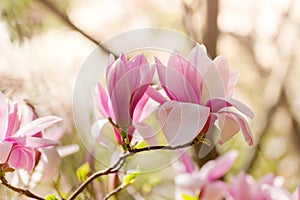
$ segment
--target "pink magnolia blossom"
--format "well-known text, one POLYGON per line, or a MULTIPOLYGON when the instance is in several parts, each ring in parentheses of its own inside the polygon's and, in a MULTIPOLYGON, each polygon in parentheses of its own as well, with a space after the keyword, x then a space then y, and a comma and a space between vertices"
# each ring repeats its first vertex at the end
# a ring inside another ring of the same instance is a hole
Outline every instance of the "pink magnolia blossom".
POLYGON ((25 104, 23 105, 14 101, 7 100, 1 92, 0 95, 0 165, 7 164, 9 168, 20 169, 25 169, 30 172, 35 166, 36 162, 40 155, 39 148, 51 146, 58 144, 58 142, 48 139, 42 137, 41 131, 47 128, 60 121, 61 119, 57 117, 51 116, 39 118, 35 119, 35 114, 29 106, 25 104))
POLYGON ((188 155, 184 153, 181 157, 182 162, 185 170, 178 175, 175 180, 176 188, 175 187, 176 192, 175 195, 177 200, 182 200, 182 195, 185 194, 194 197, 199 195, 199 199, 210 200, 221 200, 226 196, 227 192, 227 187, 225 182, 218 180, 231 168, 235 161, 238 155, 237 151, 233 150, 216 159, 208 162, 199 170, 197 170, 193 167, 194 165, 188 155))
MULTIPOLYGON (((96 106, 99 111, 106 119, 109 117, 122 129, 128 131, 128 135, 132 135, 136 128, 153 132, 150 127, 142 123, 137 124, 133 127, 133 122, 138 122, 143 117, 143 109, 149 98, 146 94, 148 90, 151 94, 151 88, 149 87, 153 77, 155 68, 150 66, 146 58, 143 54, 138 55, 128 60, 124 54, 121 54, 119 58, 115 61, 112 55, 110 58, 106 70, 106 78, 107 92, 99 82, 97 86, 97 90, 95 98, 96 106)), ((101 143, 101 131, 104 125, 107 124, 107 120, 100 120, 92 127, 92 133, 101 143)), ((118 143, 122 143, 120 136, 119 130, 114 129, 114 130, 118 143)))
POLYGON ((292 195, 289 191, 280 186, 272 185, 264 185, 263 184, 262 189, 268 196, 270 200, 300 200, 300 186, 297 188, 296 189, 292 195))
POLYGON ((215 123, 220 128, 221 134, 220 143, 224 143, 231 138, 241 129, 248 144, 253 146, 253 139, 252 134, 247 122, 242 115, 236 111, 239 111, 252 119, 254 115, 251 110, 241 102, 233 98, 232 99, 234 87, 238 79, 238 72, 229 69, 226 60, 222 57, 218 57, 212 61, 207 55, 204 45, 197 45, 191 52, 189 58, 185 59, 179 52, 175 52, 169 59, 167 66, 163 65, 156 57, 156 66, 160 83, 170 100, 175 102, 165 104, 160 112, 165 114, 161 115, 160 121, 164 122, 163 130, 169 142, 176 144, 182 144, 190 141, 199 134, 206 134, 215 123), (180 124, 183 130, 189 127, 195 130, 183 131, 179 128, 175 130, 176 124, 180 124), (189 120, 185 120, 188 116, 190 112, 192 116, 189 120), (235 108, 235 110, 228 110, 231 108, 235 108))
MULTIPOLYGON (((273 199, 270 195, 266 188, 274 187, 278 187, 281 188, 282 186, 283 181, 282 181, 281 177, 276 177, 272 174, 268 174, 264 176, 257 181, 255 181, 253 177, 249 175, 242 172, 236 176, 232 176, 230 179, 230 183, 228 187, 229 196, 225 199, 228 200, 250 200, 254 199, 259 200, 269 200, 273 199)), ((283 199, 278 196, 279 199, 283 200, 283 199)))

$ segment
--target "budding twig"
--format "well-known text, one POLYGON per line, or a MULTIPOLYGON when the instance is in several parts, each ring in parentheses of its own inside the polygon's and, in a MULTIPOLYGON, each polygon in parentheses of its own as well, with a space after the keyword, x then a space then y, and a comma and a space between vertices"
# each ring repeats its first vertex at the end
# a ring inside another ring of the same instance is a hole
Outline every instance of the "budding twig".
POLYGON ((0 180, 1 184, 8 188, 9 189, 14 191, 18 193, 37 200, 43 200, 45 199, 34 194, 28 190, 23 189, 15 187, 9 184, 7 180, 5 179, 4 174, 1 174, 0 180))
POLYGON ((104 200, 108 200, 110 197, 114 195, 120 191, 125 187, 121 184, 122 185, 120 185, 116 188, 107 194, 104 198, 104 200))
MULTIPOLYGON (((90 183, 95 179, 104 175, 106 175, 117 172, 123 165, 128 157, 129 157, 135 154, 148 151, 157 150, 175 150, 185 148, 193 145, 199 142, 195 140, 182 145, 176 146, 152 146, 141 148, 133 149, 129 148, 127 152, 124 152, 122 156, 120 156, 116 163, 109 167, 103 170, 96 172, 86 179, 76 190, 68 199, 69 200, 74 200, 87 186, 90 183)), ((107 196, 110 197, 108 195, 114 191, 113 189, 107 196)), ((119 188, 120 191, 123 188, 119 188)))

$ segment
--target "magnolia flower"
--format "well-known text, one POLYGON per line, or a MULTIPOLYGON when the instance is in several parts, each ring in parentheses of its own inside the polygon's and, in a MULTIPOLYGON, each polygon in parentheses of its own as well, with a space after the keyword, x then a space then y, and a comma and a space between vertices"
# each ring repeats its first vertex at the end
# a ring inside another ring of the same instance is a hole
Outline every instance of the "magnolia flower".
MULTIPOLYGON (((271 200, 270 193, 267 192, 266 188, 273 187, 277 187, 281 188, 283 183, 283 179, 280 177, 276 177, 272 174, 270 174, 263 176, 260 180, 256 181, 254 180, 252 176, 242 172, 235 176, 230 177, 230 184, 228 187, 229 196, 225 199, 228 200, 253 200, 251 199, 260 200, 271 200)), ((284 200, 283 199, 278 196, 278 199, 284 200)))
POLYGON ((256 182, 251 175, 241 172, 238 175, 229 177, 229 182, 226 182, 219 180, 232 166, 237 157, 238 153, 235 149, 214 160, 210 161, 203 165, 200 170, 195 169, 195 166, 190 157, 184 152, 180 151, 181 157, 180 157, 182 165, 175 165, 174 168, 178 174, 175 180, 175 192, 176 200, 182 200, 185 195, 196 199, 211 200, 254 200, 300 200, 300 186, 291 194, 290 192, 283 188, 284 179, 280 176, 276 177, 272 174, 268 174, 262 177, 256 182))
POLYGON ((272 174, 268 174, 264 176, 257 181, 250 175, 241 172, 236 176, 232 176, 230 179, 230 184, 228 184, 228 191, 229 195, 227 196, 226 200, 246 200, 250 199, 265 200, 300 200, 300 187, 297 188, 293 194, 289 193, 284 187, 283 189, 284 178, 279 176, 276 177, 272 174))
POLYGON ((7 100, 1 92, 0 95, 0 165, 8 165, 8 167, 15 169, 25 169, 30 172, 34 167, 40 155, 39 148, 53 146, 59 143, 58 142, 48 139, 43 138, 41 131, 47 128, 60 121, 61 119, 57 117, 51 116, 40 118, 35 119, 35 114, 29 105, 23 105, 13 101, 7 100))
MULTIPOLYGON (((96 106, 99 111, 106 119, 110 117, 119 128, 130 132, 132 132, 136 129, 132 126, 134 122, 138 122, 142 118, 143 108, 148 100, 149 97, 145 95, 148 90, 154 74, 154 67, 151 67, 143 54, 138 55, 128 60, 124 54, 121 54, 119 58, 115 61, 112 55, 110 58, 106 70, 106 80, 107 90, 105 90, 102 84, 98 83, 95 98, 96 106)), ((92 128, 92 135, 101 141, 101 130, 108 122, 105 120, 99 120, 92 128)), ((118 143, 122 143, 120 136, 119 130, 114 129, 118 143)), ((140 129, 146 129, 142 124, 136 124, 140 129)))
POLYGON ((196 196, 201 199, 220 200, 227 195, 227 187, 225 182, 219 180, 232 166, 237 157, 238 151, 233 150, 216 159, 208 162, 199 170, 195 170, 193 166, 192 160, 184 153, 181 157, 182 162, 184 166, 185 171, 178 175, 175 180, 175 186, 176 184, 175 192, 176 200, 183 200, 182 196, 186 195, 194 197, 196 196))
POLYGON ((191 52, 189 58, 185 59, 179 52, 175 52, 169 59, 167 66, 163 65, 156 57, 156 66, 160 83, 166 94, 172 102, 162 107, 160 113, 164 113, 159 120, 164 122, 163 129, 165 135, 170 143, 179 145, 189 142, 199 134, 206 134, 215 123, 221 131, 220 143, 224 143, 231 138, 241 129, 248 144, 253 146, 253 139, 251 131, 245 119, 236 111, 229 110, 229 108, 234 108, 252 119, 255 114, 245 105, 236 99, 232 98, 234 87, 238 79, 238 72, 229 69, 226 60, 222 57, 218 57, 212 61, 207 55, 204 45, 197 45, 191 52), (176 129, 173 125, 177 126, 181 126, 176 129), (190 113, 191 117, 186 121, 190 113), (190 132, 188 134, 187 128, 190 132))
POLYGON ((296 189, 292 195, 290 192, 283 188, 278 186, 270 185, 264 185, 262 188, 264 192, 266 192, 268 195, 270 200, 300 200, 300 186, 297 188, 296 189))

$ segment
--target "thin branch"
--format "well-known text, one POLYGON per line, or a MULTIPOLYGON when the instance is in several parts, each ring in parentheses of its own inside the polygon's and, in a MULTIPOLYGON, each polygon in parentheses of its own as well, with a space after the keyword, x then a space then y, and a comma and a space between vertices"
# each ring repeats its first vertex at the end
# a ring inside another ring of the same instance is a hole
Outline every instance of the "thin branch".
POLYGON ((90 183, 95 179, 104 175, 106 175, 117 172, 123 165, 124 164, 126 159, 131 156, 138 153, 155 150, 175 150, 184 148, 189 147, 197 143, 201 142, 203 141, 199 141, 195 140, 193 141, 182 145, 176 146, 153 146, 135 149, 128 149, 128 152, 124 152, 122 156, 120 156, 116 163, 109 167, 103 170, 97 172, 93 174, 84 181, 75 191, 68 199, 69 200, 74 200, 87 186, 90 183))
POLYGON ((115 55, 113 56, 118 57, 118 55, 117 55, 112 52, 106 47, 100 44, 100 42, 96 40, 86 33, 83 30, 78 27, 70 20, 68 16, 59 10, 54 4, 47 0, 37 0, 50 10, 58 17, 67 25, 78 32, 89 40, 93 42, 95 44, 99 46, 105 53, 115 55))
POLYGON ((113 165, 112 166, 100 171, 96 172, 86 179, 75 191, 68 199, 69 200, 74 200, 85 188, 85 187, 95 179, 101 176, 106 175, 117 172, 123 165, 127 157, 128 157, 133 153, 128 152, 126 153, 125 153, 121 156, 119 158, 117 162, 113 165))
POLYGON ((22 195, 24 195, 30 198, 32 198, 38 200, 43 200, 45 199, 34 194, 28 190, 23 189, 15 187, 9 184, 7 180, 5 179, 4 175, 1 175, 1 176, 0 180, 2 185, 3 185, 9 189, 18 193, 22 195))
POLYGON ((134 149, 130 149, 129 152, 134 153, 138 153, 147 151, 158 150, 176 150, 184 148, 189 147, 197 143, 196 141, 192 141, 194 142, 190 142, 182 145, 174 146, 151 146, 142 148, 134 149))
POLYGON ((124 185, 120 184, 122 185, 120 185, 116 188, 107 194, 104 198, 104 200, 108 200, 110 197, 114 195, 120 191, 124 188, 125 188, 124 185))

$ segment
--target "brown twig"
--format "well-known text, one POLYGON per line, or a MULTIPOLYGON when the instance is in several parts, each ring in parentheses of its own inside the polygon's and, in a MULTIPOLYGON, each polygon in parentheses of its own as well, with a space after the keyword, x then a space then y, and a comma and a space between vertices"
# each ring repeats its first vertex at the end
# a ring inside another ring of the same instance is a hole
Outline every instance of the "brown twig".
POLYGON ((68 199, 69 200, 73 200, 85 189, 87 185, 93 181, 95 179, 104 175, 106 175, 117 172, 123 165, 126 159, 131 156, 138 153, 155 150, 175 150, 185 148, 193 145, 199 142, 193 141, 182 145, 174 146, 153 146, 135 149, 128 149, 128 152, 123 152, 125 153, 121 156, 119 158, 116 162, 116 163, 109 167, 101 171, 99 171, 93 174, 84 181, 68 199))
POLYGON ((103 170, 96 172, 86 179, 75 191, 68 199, 69 200, 74 200, 85 188, 85 187, 95 179, 101 176, 106 175, 117 172, 123 165, 127 157, 128 157, 132 154, 130 152, 126 152, 128 153, 125 153, 121 156, 119 158, 117 162, 113 165, 103 170))
POLYGON ((28 190, 23 189, 15 187, 9 184, 7 180, 5 179, 4 175, 1 175, 0 180, 2 185, 3 185, 9 189, 18 193, 22 195, 24 195, 30 198, 32 198, 38 200, 43 200, 45 199, 34 194, 28 190))
POLYGON ((108 200, 110 197, 114 195, 120 191, 124 188, 127 186, 125 186, 121 184, 122 185, 120 185, 116 188, 107 194, 104 198, 104 200, 108 200))
POLYGON ((54 4, 47 0, 37 0, 50 10, 58 17, 67 25, 78 32, 89 40, 93 42, 95 44, 99 46, 102 50, 108 54, 111 54, 115 56, 116 57, 118 57, 119 56, 109 50, 107 47, 103 46, 100 42, 93 38, 78 27, 70 20, 68 16, 59 10, 54 4))

